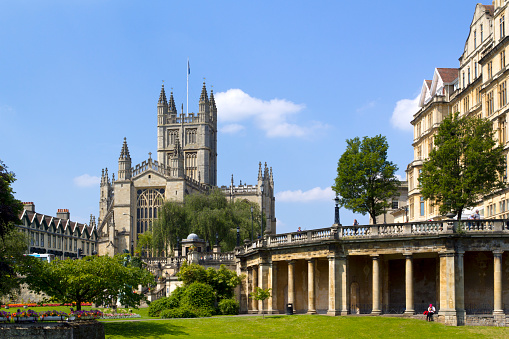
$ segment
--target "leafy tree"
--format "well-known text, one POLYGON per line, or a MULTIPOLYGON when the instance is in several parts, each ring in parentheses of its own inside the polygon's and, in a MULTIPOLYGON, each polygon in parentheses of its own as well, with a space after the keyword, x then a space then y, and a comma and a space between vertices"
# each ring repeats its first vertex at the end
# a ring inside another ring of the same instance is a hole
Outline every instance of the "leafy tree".
POLYGON ((27 247, 27 240, 25 234, 14 229, 11 229, 0 238, 0 297, 8 294, 16 290, 19 290, 21 283, 21 279, 18 273, 21 266, 29 264, 31 257, 25 257, 23 254, 27 247))
POLYGON ((440 125, 434 139, 435 147, 429 154, 429 159, 424 162, 421 174, 419 178, 422 196, 439 205, 439 209, 442 214, 452 211, 461 219, 463 209, 475 206, 481 198, 497 189, 506 188, 503 178, 505 167, 505 162, 502 145, 496 146, 492 124, 489 120, 475 117, 459 117, 457 113, 444 119, 440 125))
POLYGON ((397 190, 400 184, 395 174, 399 167, 392 162, 388 161, 387 156, 388 144, 385 136, 378 135, 374 137, 364 137, 362 142, 358 137, 346 140, 347 148, 338 161, 337 176, 335 180, 335 185, 331 187, 339 197, 339 204, 354 212, 363 214, 364 216, 367 212, 376 224, 376 217, 384 212, 391 204, 387 201, 398 194, 397 190))
POLYGON ((141 254, 144 249, 149 252, 151 252, 152 251, 153 241, 152 231, 146 231, 146 232, 139 234, 135 251, 141 254))
POLYGON ((262 317, 264 318, 263 308, 264 301, 270 297, 271 296, 270 291, 271 290, 270 288, 266 289, 263 289, 259 287, 256 287, 254 292, 251 293, 251 297, 255 300, 261 300, 262 302, 262 317))
POLYGON ((26 276, 24 280, 33 291, 45 293, 53 299, 62 302, 76 302, 79 311, 83 302, 92 302, 109 305, 114 304, 117 300, 121 303, 130 306, 138 306, 144 297, 133 289, 139 285, 148 285, 154 279, 151 273, 146 270, 131 264, 127 255, 118 255, 114 257, 102 256, 90 256, 77 260, 55 260, 50 263, 39 261, 32 262, 23 272, 26 276))
POLYGON ((189 233, 188 223, 186 221, 186 214, 182 205, 176 202, 170 201, 166 201, 160 209, 158 213, 158 218, 155 222, 152 232, 153 240, 153 247, 159 252, 158 254, 164 253, 167 255, 168 248, 175 248, 177 243, 177 238, 184 239, 189 233))
POLYGON ((20 222, 19 216, 23 208, 22 203, 14 197, 14 192, 11 186, 15 180, 15 174, 7 170, 7 166, 0 160, 0 296, 10 293, 14 289, 19 288, 19 278, 17 273, 21 265, 30 259, 25 259, 23 255, 27 246, 27 241, 23 234, 15 230, 14 224, 20 222))
POLYGON ((14 194, 11 185, 16 180, 14 172, 9 172, 6 165, 0 160, 0 237, 3 237, 8 231, 14 227, 13 224, 19 222, 19 215, 23 209, 22 202, 14 198, 14 194))

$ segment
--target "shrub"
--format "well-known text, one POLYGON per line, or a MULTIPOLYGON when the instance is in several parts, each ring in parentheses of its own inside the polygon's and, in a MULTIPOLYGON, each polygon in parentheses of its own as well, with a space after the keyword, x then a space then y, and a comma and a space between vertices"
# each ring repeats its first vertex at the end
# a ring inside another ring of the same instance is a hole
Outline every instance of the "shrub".
POLYGON ((180 307, 181 301, 182 298, 186 289, 185 287, 177 287, 170 295, 168 301, 168 308, 176 308, 180 307))
POLYGON ((161 311, 165 310, 170 308, 170 302, 169 297, 164 297, 159 299, 158 299, 150 303, 149 307, 148 314, 151 317, 155 317, 159 316, 161 311))
POLYGON ((201 309, 206 310, 210 310, 211 314, 213 312, 215 300, 214 290, 210 285, 198 282, 194 282, 187 287, 183 293, 183 295, 180 304, 181 308, 183 306, 188 307, 195 310, 201 309))
POLYGON ((224 299, 219 302, 218 306, 221 313, 221 314, 226 315, 235 315, 239 314, 239 303, 234 299, 224 299))
POLYGON ((195 312, 189 308, 187 307, 178 307, 180 308, 168 309, 164 310, 160 312, 160 317, 163 318, 194 318, 197 316, 195 312))

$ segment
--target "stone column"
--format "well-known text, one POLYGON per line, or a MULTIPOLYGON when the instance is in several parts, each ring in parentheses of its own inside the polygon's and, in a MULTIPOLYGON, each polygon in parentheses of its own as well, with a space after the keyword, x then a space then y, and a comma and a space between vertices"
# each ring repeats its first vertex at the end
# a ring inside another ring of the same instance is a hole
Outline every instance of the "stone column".
POLYGON ((372 314, 377 315, 381 314, 380 303, 380 270, 379 266, 380 264, 379 259, 380 259, 379 255, 373 255, 372 257, 373 261, 372 274, 372 314))
POLYGON ((456 303, 455 258, 454 251, 444 252, 439 254, 440 259, 440 309, 437 316, 443 317, 444 323, 447 325, 457 326, 456 303))
MULTIPOLYGON (((256 289, 258 281, 258 268, 255 266, 253 266, 252 271, 252 287, 251 292, 254 292, 256 289)), ((252 298, 252 313, 258 313, 258 301, 252 298)))
MULTIPOLYGON (((294 272, 295 262, 294 260, 290 260, 289 262, 288 260, 288 303, 294 304, 293 305, 293 309, 295 314, 295 307, 296 309, 295 300, 295 291, 294 272)), ((285 304, 285 308, 286 310, 286 306, 285 304)))
POLYGON ((309 259, 308 262, 308 309, 307 313, 310 314, 316 314, 315 301, 315 290, 314 292, 315 286, 315 271, 315 259, 309 259))
POLYGON ((271 297, 268 298, 268 313, 273 314, 275 314, 279 313, 277 307, 277 263, 271 262, 269 265, 268 286, 271 290, 270 291, 271 297))
POLYGON ((456 292, 456 309, 457 319, 458 325, 465 325, 465 312, 464 289, 464 251, 458 251, 456 254, 456 268, 455 272, 456 292))
POLYGON ((502 299, 502 257, 503 251, 493 251, 494 259, 494 308, 493 315, 503 315, 504 313, 502 299))
POLYGON ((329 298, 327 315, 335 316, 338 315, 346 315, 348 312, 347 289, 346 272, 346 257, 328 256, 329 264, 329 298))
POLYGON ((251 284, 249 283, 250 279, 250 276, 252 276, 252 267, 247 267, 246 284, 246 290, 245 288, 246 296, 246 312, 250 312, 251 303, 250 302, 250 295, 252 287, 251 288, 252 282, 251 284))
MULTIPOLYGON (((267 289, 268 288, 269 272, 269 264, 266 262, 261 262, 258 267, 259 268, 258 279, 258 287, 259 287, 263 289, 267 289)), ((258 304, 258 308, 262 314, 263 313, 267 310, 267 302, 260 300, 259 299, 258 304)))
POLYGON ((405 315, 412 315, 415 313, 414 308, 414 297, 413 274, 413 259, 411 253, 404 253, 405 259, 405 284, 406 302, 405 315))

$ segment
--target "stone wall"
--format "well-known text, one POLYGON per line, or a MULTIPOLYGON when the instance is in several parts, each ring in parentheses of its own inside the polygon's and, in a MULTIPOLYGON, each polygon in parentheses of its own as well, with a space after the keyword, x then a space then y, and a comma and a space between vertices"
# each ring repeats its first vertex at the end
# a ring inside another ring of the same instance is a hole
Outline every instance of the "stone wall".
POLYGON ((79 321, 81 322, 67 323, 39 323, 17 324, 0 324, 0 339, 24 338, 35 339, 44 339, 48 338, 57 339, 66 339, 70 338, 77 339, 105 339, 104 325, 97 321, 79 321))

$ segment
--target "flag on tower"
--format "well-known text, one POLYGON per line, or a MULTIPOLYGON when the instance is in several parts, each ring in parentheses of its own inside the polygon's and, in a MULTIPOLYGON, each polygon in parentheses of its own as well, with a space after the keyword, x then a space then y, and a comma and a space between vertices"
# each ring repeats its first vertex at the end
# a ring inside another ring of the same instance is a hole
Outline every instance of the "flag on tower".
POLYGON ((188 61, 188 74, 190 74, 190 69, 189 58, 188 61))

